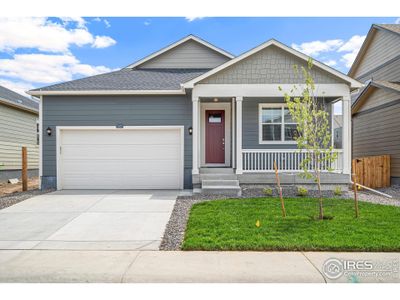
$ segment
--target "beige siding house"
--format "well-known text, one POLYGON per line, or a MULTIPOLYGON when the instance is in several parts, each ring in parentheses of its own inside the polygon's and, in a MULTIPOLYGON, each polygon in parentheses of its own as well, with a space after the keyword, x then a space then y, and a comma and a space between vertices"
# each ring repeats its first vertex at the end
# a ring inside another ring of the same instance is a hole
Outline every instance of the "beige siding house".
POLYGON ((26 146, 28 149, 28 167, 30 176, 37 176, 38 170, 38 135, 37 131, 38 117, 38 103, 28 98, 22 96, 10 90, 0 86, 0 181, 6 181, 11 178, 19 178, 21 175, 21 147, 26 146))
POLYGON ((353 158, 376 155, 382 155, 387 154, 391 156, 391 172, 392 184, 400 184, 400 69, 400 25, 394 24, 383 24, 372 26, 354 63, 350 70, 349 75, 360 81, 365 82, 366 86, 353 98, 352 111, 353 145, 352 150, 353 158))

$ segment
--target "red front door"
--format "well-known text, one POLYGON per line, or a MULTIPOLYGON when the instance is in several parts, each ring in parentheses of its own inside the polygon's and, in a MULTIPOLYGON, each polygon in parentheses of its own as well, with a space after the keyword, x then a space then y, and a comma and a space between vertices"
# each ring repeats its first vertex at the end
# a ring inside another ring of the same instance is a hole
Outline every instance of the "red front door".
POLYGON ((206 150, 205 161, 207 163, 212 163, 225 164, 225 129, 224 110, 206 110, 205 116, 206 118, 205 122, 206 126, 205 131, 205 146, 206 150))

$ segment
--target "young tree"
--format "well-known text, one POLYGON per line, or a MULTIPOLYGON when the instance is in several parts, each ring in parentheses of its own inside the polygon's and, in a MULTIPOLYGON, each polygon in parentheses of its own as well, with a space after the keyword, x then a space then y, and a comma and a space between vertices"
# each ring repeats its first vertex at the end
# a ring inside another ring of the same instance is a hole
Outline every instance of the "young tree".
MULTIPOLYGON (((318 187, 319 199, 319 219, 324 219, 323 201, 321 187, 321 171, 326 169, 332 172, 331 165, 337 158, 337 154, 333 150, 331 143, 331 135, 329 127, 329 114, 325 108, 324 99, 318 99, 315 95, 315 86, 311 71, 313 64, 311 59, 309 59, 307 68, 301 66, 301 74, 303 75, 304 85, 295 85, 290 92, 291 94, 295 91, 302 96, 294 97, 287 93, 283 94, 292 118, 297 124, 297 132, 295 139, 300 152, 305 152, 300 163, 300 167, 303 171, 304 177, 315 181, 318 187)), ((294 68, 295 75, 299 78, 300 73, 296 64, 294 68)))

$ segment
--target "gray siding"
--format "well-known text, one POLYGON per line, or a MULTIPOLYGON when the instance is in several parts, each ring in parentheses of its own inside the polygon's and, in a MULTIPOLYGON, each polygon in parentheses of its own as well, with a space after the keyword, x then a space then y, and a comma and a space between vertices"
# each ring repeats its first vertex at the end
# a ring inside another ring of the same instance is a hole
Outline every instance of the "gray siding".
POLYGON ((376 88, 374 90, 364 102, 358 112, 361 112, 381 105, 389 103, 395 100, 400 99, 400 95, 397 93, 388 91, 384 89, 376 88))
MULTIPOLYGON (((397 58, 397 59, 387 64, 385 64, 373 71, 365 74, 365 75, 359 78, 358 78, 361 82, 365 82, 368 80, 372 79, 376 80, 395 81, 399 81, 400 79, 400 57, 397 58)), ((400 48, 399 51, 399 56, 400 54, 400 48)))
POLYGON ((366 113, 358 114, 354 115, 352 120, 353 130, 353 158, 376 155, 382 155, 389 154, 391 157, 391 176, 400 177, 400 117, 400 101, 398 104, 366 113))
POLYGON ((385 30, 377 30, 369 45, 369 46, 360 63, 354 74, 354 78, 363 77, 363 74, 377 67, 395 57, 399 55, 400 51, 400 36, 394 33, 389 32, 385 30))
MULTIPOLYGON (((307 63, 301 59, 275 46, 270 46, 233 65, 232 66, 213 75, 199 82, 201 83, 212 84, 286 84, 304 82, 300 66, 306 67, 307 63), (299 74, 296 75, 293 68, 294 64, 299 66, 299 74)), ((345 83, 343 81, 314 66, 311 72, 316 83, 345 83)))
MULTIPOLYGON (((264 103, 284 103, 284 98, 244 98, 242 109, 243 116, 242 123, 242 143, 243 149, 297 149, 297 144, 259 144, 259 104, 264 103)), ((330 104, 326 107, 330 114, 330 104)))
POLYGON ((39 115, 5 105, 0 103, 0 164, 3 164, 0 169, 5 170, 17 170, 21 169, 21 147, 25 145, 28 149, 28 168, 33 169, 38 168, 38 152, 36 122, 39 115))
POLYGON ((138 68, 190 68, 213 68, 229 60, 229 58, 193 40, 190 40, 154 58, 138 66, 138 68))
POLYGON ((43 131, 48 127, 54 128, 52 136, 43 135, 43 177, 49 177, 47 181, 55 184, 54 180, 56 176, 56 141, 55 126, 114 126, 118 123, 122 123, 126 126, 177 125, 185 125, 185 132, 184 149, 185 155, 185 188, 191 188, 192 150, 192 138, 188 133, 187 128, 192 125, 192 104, 190 96, 50 96, 46 96, 43 100, 43 131))

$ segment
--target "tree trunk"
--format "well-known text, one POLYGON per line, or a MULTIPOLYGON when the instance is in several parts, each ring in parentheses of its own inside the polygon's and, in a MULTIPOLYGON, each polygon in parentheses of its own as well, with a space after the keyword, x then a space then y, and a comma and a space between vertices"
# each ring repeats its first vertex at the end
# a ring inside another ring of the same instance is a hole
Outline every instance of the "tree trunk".
POLYGON ((324 216, 323 207, 323 201, 321 187, 320 172, 319 167, 319 163, 320 163, 318 158, 317 156, 319 155, 316 155, 316 157, 315 162, 316 160, 315 169, 317 182, 319 198, 319 219, 322 220, 323 220, 324 216))

